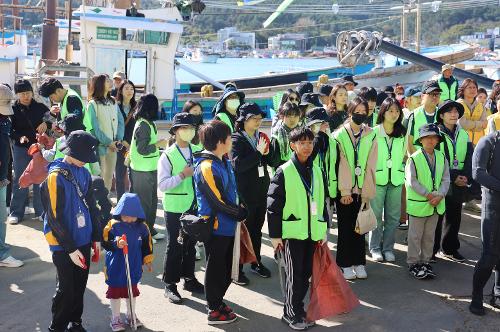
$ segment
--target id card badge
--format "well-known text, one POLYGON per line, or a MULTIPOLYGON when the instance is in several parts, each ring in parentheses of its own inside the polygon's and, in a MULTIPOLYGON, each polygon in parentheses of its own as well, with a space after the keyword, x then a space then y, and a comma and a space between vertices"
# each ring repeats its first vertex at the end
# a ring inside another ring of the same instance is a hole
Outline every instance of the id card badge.
POLYGON ((78 213, 77 216, 77 220, 78 228, 82 228, 85 227, 86 223, 85 222, 85 217, 83 213, 78 213))
POLYGON ((387 164, 386 162, 387 168, 391 169, 393 165, 392 160, 391 159, 387 160, 387 164))
POLYGON ((264 172, 264 166, 258 166, 258 176, 260 177, 264 177, 265 173, 264 172))
POLYGON ((311 215, 315 216, 318 215, 317 207, 317 203, 315 201, 311 201, 310 210, 311 208, 311 215))
POLYGON ((454 169, 458 169, 459 162, 457 161, 459 160, 454 159, 453 161, 452 168, 454 169))
POLYGON ((360 166, 358 166, 355 168, 355 172, 354 172, 356 176, 360 176, 362 174, 362 170, 360 166))

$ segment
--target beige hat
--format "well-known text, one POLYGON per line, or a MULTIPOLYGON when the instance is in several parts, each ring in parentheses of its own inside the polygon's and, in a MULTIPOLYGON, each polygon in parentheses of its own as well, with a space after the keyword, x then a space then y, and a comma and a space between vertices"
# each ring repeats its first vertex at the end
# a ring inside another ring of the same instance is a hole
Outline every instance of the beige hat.
POLYGON ((122 80, 126 78, 125 75, 125 73, 121 71, 116 71, 115 73, 114 71, 113 78, 113 79, 118 78, 122 79, 122 80))
POLYGON ((12 115, 14 114, 12 109, 11 102, 14 98, 14 94, 13 93, 9 87, 3 84, 0 84, 0 114, 5 115, 12 115))
POLYGON ((455 67, 453 65, 449 64, 444 64, 442 67, 441 72, 443 72, 447 70, 453 70, 455 67))

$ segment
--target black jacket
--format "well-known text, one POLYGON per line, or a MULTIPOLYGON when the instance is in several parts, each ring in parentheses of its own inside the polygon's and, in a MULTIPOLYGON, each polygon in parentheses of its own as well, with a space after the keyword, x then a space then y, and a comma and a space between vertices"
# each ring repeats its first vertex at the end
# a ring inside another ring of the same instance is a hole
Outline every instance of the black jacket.
MULTIPOLYGON (((12 128, 10 137, 14 140, 15 145, 28 148, 33 144, 37 142, 36 137, 36 129, 44 120, 45 114, 50 110, 43 104, 38 102, 33 99, 30 105, 27 107, 21 104, 17 101, 14 103, 13 108, 14 113, 11 118, 12 120, 12 128), (25 135, 30 142, 21 144, 19 139, 25 135)), ((49 129, 52 123, 46 122, 49 129)))
MULTIPOLYGON (((481 138, 475 148, 472 159, 473 179, 477 182, 485 189, 487 193, 497 196, 500 196, 500 131, 495 132, 481 138)), ((500 212, 500 200, 494 203, 494 205, 498 206, 500 212)))
POLYGON ((270 154, 263 156, 260 152, 256 151, 240 130, 232 134, 232 162, 235 173, 237 186, 239 194, 246 204, 255 205, 265 205, 266 197, 270 182, 268 170, 269 158, 270 154), (264 168, 264 176, 259 178, 258 169, 259 165, 264 168))
MULTIPOLYGON (((277 169, 269 187, 267 198, 267 219, 269 234, 269 238, 282 238, 282 227, 283 211, 286 201, 285 181, 283 172, 281 167, 277 169)), ((300 174, 306 183, 307 186, 310 186, 312 175, 312 160, 310 157, 306 165, 302 165, 298 160, 294 152, 291 159, 300 174)), ((328 221, 328 213, 326 205, 324 203, 323 217, 328 221)), ((296 185, 302 185, 301 183, 296 185)))

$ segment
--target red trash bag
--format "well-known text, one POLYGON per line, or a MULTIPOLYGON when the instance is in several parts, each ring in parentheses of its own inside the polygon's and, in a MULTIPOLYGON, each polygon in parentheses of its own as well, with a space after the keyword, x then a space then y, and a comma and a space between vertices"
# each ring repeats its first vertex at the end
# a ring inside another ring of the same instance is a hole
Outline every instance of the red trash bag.
POLYGON ((310 297, 310 303, 307 310, 307 320, 314 321, 340 314, 347 313, 351 311, 360 304, 358 299, 344 278, 340 269, 335 262, 326 243, 322 245, 318 244, 316 247, 313 258, 313 267, 311 288, 310 297))
POLYGON ((21 176, 19 180, 19 188, 26 188, 33 184, 40 184, 47 178, 48 174, 48 163, 43 157, 40 149, 38 144, 32 144, 28 150, 28 154, 33 157, 25 170, 21 176))
POLYGON ((255 254, 251 240, 250 235, 246 226, 242 221, 241 225, 240 242, 240 264, 257 263, 257 259, 255 254))

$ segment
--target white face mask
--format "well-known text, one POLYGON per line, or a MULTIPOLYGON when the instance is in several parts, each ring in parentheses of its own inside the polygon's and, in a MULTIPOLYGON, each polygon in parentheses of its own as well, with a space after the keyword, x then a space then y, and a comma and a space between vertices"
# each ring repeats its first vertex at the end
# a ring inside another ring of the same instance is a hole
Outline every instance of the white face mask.
POLYGON ((177 132, 177 133, 182 140, 186 142, 191 142, 195 135, 195 129, 193 128, 188 128, 184 129, 179 129, 177 132))
POLYGON ((237 99, 231 99, 226 101, 226 108, 230 113, 235 114, 239 105, 240 105, 240 101, 237 99))

